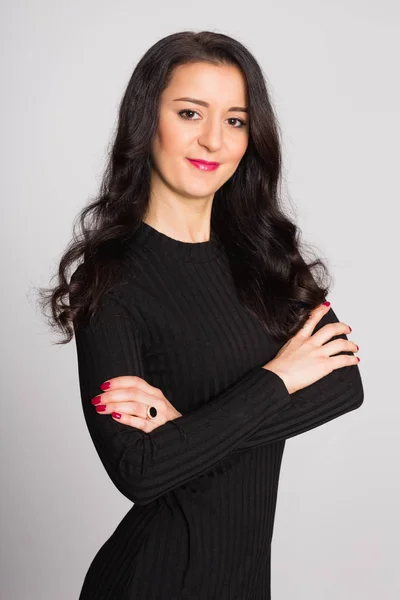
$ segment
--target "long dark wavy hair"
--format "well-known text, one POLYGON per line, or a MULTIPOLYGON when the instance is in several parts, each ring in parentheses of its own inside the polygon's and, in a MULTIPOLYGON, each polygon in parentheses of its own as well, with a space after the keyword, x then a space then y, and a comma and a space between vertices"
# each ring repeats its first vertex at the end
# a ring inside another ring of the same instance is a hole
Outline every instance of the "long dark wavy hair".
POLYGON ((169 35, 158 41, 144 54, 134 70, 120 104, 116 130, 98 196, 84 207, 74 222, 72 239, 59 262, 57 286, 39 289, 40 305, 44 314, 49 307, 48 325, 66 334, 59 344, 68 343, 82 320, 94 314, 102 296, 118 282, 123 267, 125 243, 136 231, 145 217, 148 205, 152 163, 151 150, 158 124, 160 96, 169 83, 177 65, 195 62, 237 66, 243 74, 247 85, 249 120, 249 141, 247 149, 234 174, 215 192, 210 223, 222 242, 227 253, 240 302, 261 324, 275 341, 286 341, 304 325, 311 310, 326 299, 328 288, 322 284, 322 277, 329 276, 327 268, 319 258, 308 264, 300 253, 300 231, 284 212, 280 193, 282 164, 279 126, 261 68, 247 48, 235 39, 221 33, 184 31, 169 35), (67 270, 78 260, 79 264, 68 282, 67 270))

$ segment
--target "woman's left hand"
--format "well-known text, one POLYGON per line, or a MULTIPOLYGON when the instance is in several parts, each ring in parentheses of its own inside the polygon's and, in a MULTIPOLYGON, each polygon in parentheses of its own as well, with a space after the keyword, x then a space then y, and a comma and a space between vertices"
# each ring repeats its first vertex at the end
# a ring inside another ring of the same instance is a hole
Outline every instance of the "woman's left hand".
POLYGON ((103 415, 110 414, 113 419, 132 427, 140 429, 148 433, 169 421, 182 416, 165 397, 160 389, 152 386, 143 379, 137 376, 120 376, 108 380, 100 386, 103 392, 91 400, 98 414, 103 415), (148 406, 156 407, 157 415, 153 418, 148 418, 147 413, 148 406))

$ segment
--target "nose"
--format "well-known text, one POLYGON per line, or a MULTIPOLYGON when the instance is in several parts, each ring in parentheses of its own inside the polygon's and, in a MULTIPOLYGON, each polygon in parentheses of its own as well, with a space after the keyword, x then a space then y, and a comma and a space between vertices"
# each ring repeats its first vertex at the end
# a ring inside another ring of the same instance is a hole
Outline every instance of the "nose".
POLYGON ((199 144, 206 147, 210 151, 216 151, 221 147, 222 143, 222 127, 218 119, 216 117, 213 121, 213 119, 205 120, 202 130, 198 138, 199 144))

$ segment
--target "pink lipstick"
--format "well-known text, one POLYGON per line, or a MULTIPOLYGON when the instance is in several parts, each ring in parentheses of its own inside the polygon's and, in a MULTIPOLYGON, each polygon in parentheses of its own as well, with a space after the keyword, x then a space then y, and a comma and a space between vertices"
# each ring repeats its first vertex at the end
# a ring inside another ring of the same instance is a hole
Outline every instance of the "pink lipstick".
POLYGON ((192 164, 197 168, 204 171, 210 171, 214 170, 218 167, 220 163, 216 162, 209 162, 204 160, 198 159, 188 159, 191 164, 192 164))

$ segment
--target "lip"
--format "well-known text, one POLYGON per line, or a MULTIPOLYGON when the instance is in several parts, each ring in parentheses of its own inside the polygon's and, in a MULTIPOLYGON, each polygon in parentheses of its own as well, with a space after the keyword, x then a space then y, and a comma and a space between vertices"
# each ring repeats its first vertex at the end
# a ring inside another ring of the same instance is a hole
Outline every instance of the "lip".
POLYGON ((211 162, 200 159, 192 159, 188 158, 188 161, 196 167, 200 169, 200 170, 207 171, 214 170, 218 167, 220 163, 216 162, 211 162))

